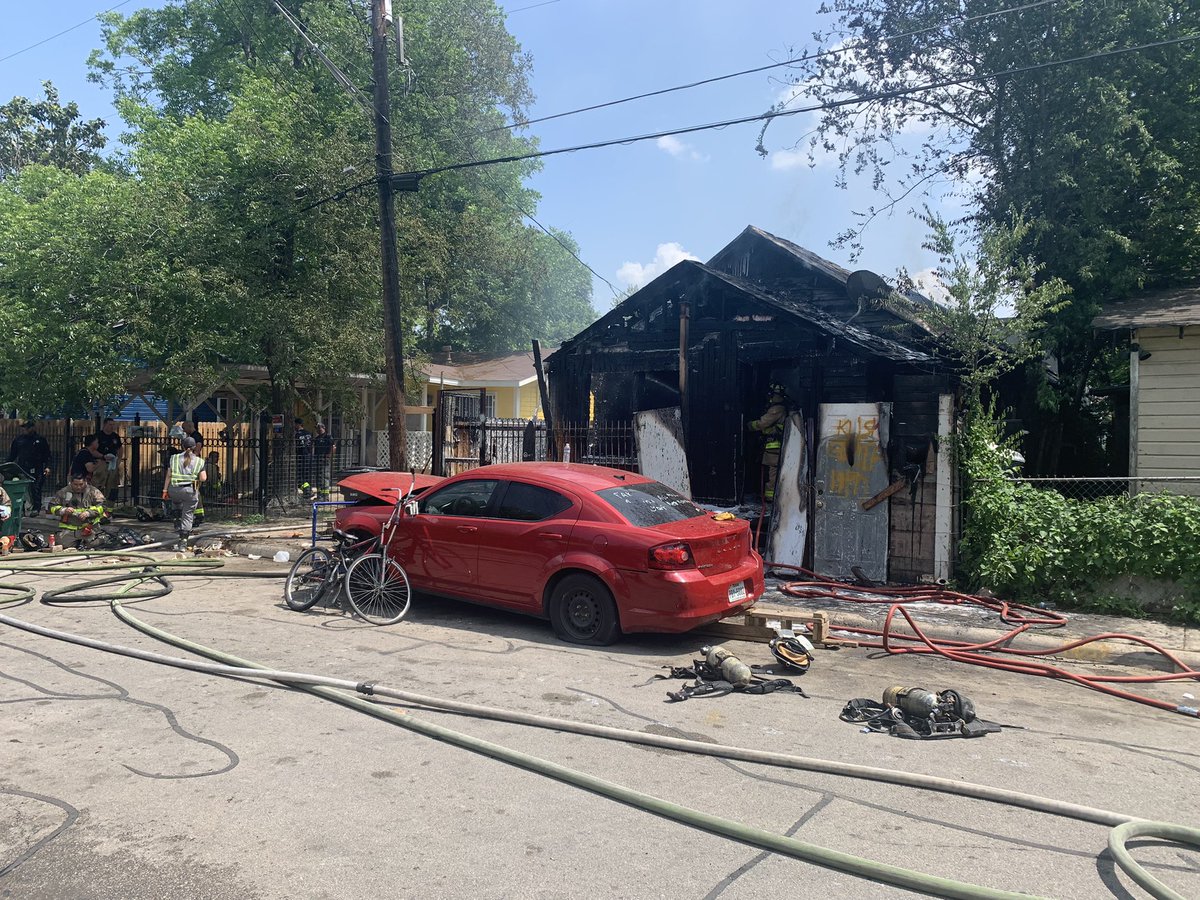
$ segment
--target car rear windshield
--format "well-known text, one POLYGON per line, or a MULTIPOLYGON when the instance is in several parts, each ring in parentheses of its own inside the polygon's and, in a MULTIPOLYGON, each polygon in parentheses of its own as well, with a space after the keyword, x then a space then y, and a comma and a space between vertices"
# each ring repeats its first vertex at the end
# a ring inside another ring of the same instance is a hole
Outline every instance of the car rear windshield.
POLYGON ((598 495, 614 508, 634 526, 649 527, 705 515, 706 511, 665 485, 654 482, 609 488, 599 491, 598 495))

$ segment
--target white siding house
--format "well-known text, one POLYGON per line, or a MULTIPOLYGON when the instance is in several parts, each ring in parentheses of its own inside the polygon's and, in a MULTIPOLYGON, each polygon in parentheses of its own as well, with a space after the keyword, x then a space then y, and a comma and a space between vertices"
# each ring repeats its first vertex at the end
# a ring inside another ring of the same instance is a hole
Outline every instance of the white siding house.
MULTIPOLYGON (((1130 476, 1143 478, 1200 477, 1200 284, 1190 287, 1164 291, 1108 307, 1092 323, 1099 330, 1129 332, 1130 384, 1130 476)), ((1174 491, 1200 495, 1200 483, 1160 485, 1174 491)))

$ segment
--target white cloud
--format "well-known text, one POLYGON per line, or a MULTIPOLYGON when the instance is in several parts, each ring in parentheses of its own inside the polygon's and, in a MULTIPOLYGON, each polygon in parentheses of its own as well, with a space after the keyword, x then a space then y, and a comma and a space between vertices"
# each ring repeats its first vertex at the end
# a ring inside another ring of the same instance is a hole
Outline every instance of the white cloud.
POLYGON ((910 275, 911 279, 916 289, 922 294, 935 302, 944 304, 950 301, 949 292, 939 277, 935 268, 927 268, 910 275))
POLYGON ((656 146, 673 157, 698 161, 703 161, 709 158, 702 154, 691 145, 686 143, 671 135, 667 135, 656 139, 656 146))
MULTIPOLYGON (((775 150, 770 152, 769 159, 771 168, 775 170, 787 170, 810 165, 809 153, 803 150, 775 150)), ((823 157, 816 157, 814 161, 819 162, 823 157)))
POLYGON ((624 286, 644 286, 682 260, 698 260, 699 258, 685 249, 677 242, 660 243, 656 250, 654 260, 646 264, 628 261, 621 265, 617 271, 616 276, 624 286))

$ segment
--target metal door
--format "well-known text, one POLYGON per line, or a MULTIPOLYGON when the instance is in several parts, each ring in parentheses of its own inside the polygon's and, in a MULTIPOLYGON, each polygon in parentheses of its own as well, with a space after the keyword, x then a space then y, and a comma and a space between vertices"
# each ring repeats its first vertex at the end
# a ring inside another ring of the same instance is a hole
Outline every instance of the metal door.
POLYGON ((816 508, 814 520, 814 568, 818 573, 836 577, 852 577, 851 567, 857 566, 872 580, 885 581, 887 576, 888 531, 888 503, 880 503, 865 512, 860 504, 887 488, 889 483, 886 455, 891 407, 888 403, 855 403, 851 404, 820 404, 819 411, 816 474, 816 508))

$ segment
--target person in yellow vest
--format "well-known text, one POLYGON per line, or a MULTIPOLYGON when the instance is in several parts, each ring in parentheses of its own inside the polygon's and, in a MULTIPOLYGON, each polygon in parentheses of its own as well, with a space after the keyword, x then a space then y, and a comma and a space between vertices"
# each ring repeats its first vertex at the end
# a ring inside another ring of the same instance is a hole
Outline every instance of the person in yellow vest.
POLYGON ((183 437, 181 441, 182 451, 170 457, 164 481, 162 498, 170 501, 174 511, 179 539, 174 549, 186 550, 200 496, 200 484, 206 481, 205 462, 195 451, 196 441, 190 437, 183 437))
POLYGON ((60 546, 78 546, 91 533, 92 525, 103 519, 105 498, 102 492, 87 482, 83 474, 76 472, 71 475, 69 484, 56 493, 50 502, 49 510, 51 515, 59 520, 56 540, 60 546))
POLYGON ((764 444, 761 464, 764 471, 764 500, 769 503, 774 501, 775 486, 784 429, 788 413, 787 396, 785 388, 781 384, 774 383, 769 387, 768 408, 761 416, 748 424, 749 430, 763 434, 764 444))

